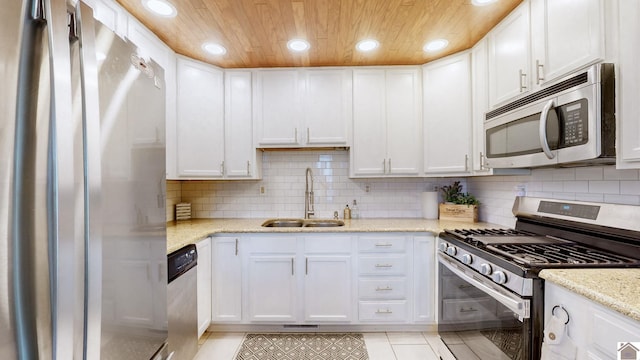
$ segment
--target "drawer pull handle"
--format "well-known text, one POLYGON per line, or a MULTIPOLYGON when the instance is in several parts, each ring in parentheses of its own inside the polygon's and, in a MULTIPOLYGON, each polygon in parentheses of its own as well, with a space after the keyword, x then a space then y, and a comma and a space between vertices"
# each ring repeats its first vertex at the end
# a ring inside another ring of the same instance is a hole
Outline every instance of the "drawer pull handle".
POLYGON ((392 247, 393 245, 394 244, 386 243, 376 243, 375 246, 378 247, 392 247))
POLYGON ((389 309, 377 309, 376 314, 392 314, 393 312, 389 309))
POLYGON ((462 313, 470 312, 474 312, 478 311, 478 309, 470 308, 464 309, 466 308, 461 308, 460 311, 462 313))
POLYGON ((394 289, 389 286, 383 288, 381 287, 376 287, 375 291, 390 291, 394 289))
POLYGON ((378 268, 390 268, 394 266, 391 264, 376 264, 375 267, 378 268))

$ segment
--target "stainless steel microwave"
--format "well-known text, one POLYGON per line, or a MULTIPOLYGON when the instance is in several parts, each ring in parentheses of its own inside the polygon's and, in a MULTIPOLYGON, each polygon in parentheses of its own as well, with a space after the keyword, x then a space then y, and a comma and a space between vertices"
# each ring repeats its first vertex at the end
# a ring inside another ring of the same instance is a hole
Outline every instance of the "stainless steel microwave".
POLYGON ((492 168, 523 168, 545 166, 564 166, 615 163, 615 88, 614 65, 609 63, 599 63, 581 72, 567 77, 548 87, 486 113, 484 127, 486 166, 492 168))

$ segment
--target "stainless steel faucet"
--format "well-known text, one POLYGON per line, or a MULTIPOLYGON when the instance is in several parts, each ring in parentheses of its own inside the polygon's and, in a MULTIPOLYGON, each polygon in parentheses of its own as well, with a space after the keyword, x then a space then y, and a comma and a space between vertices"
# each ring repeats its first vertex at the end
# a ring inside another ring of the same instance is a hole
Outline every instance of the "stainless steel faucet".
POLYGON ((313 180, 313 174, 311 168, 306 168, 306 172, 305 199, 305 213, 304 218, 309 219, 311 215, 314 215, 314 203, 313 180), (311 187, 309 191, 309 179, 311 179, 311 187))

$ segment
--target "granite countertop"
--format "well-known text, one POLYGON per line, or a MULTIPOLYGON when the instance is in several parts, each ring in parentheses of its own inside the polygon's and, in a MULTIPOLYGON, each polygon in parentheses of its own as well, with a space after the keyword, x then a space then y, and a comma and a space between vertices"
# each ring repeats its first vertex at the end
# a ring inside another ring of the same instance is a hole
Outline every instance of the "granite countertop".
POLYGON ((603 305, 621 313, 637 321, 640 321, 640 269, 595 269, 554 269, 542 270, 539 275, 547 281, 557 284, 585 297, 595 302, 603 305))
POLYGON ((344 226, 338 227, 308 227, 272 228, 260 227, 266 219, 196 219, 180 221, 172 221, 167 223, 167 253, 177 250, 186 245, 195 243, 215 233, 329 233, 352 232, 428 232, 436 234, 446 229, 459 228, 505 228, 498 225, 480 222, 474 223, 459 221, 431 220, 412 218, 407 219, 395 218, 388 219, 360 219, 346 220, 344 226))

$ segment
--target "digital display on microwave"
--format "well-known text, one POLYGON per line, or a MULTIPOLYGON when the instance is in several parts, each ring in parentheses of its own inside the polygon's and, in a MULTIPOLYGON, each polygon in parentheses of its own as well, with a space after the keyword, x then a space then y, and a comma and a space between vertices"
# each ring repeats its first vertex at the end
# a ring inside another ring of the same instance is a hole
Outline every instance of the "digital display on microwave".
MULTIPOLYGON (((487 158, 507 157, 531 154, 541 153, 542 149, 539 138, 540 113, 535 113, 486 130, 487 158)), ((588 142, 588 122, 587 99, 581 99, 555 108, 549 112, 546 124, 547 141, 551 150, 555 150, 584 144, 588 142)))

